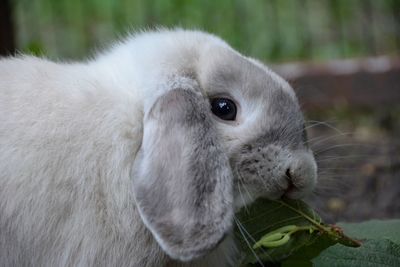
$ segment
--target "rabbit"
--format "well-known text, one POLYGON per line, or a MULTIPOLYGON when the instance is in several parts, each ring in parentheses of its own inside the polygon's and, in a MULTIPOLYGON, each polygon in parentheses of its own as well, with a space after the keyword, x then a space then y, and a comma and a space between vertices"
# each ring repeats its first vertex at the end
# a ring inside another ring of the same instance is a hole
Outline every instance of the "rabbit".
POLYGON ((301 198, 311 192, 315 186, 317 168, 312 151, 308 148, 303 116, 294 92, 288 83, 257 60, 242 55, 217 36, 202 31, 178 29, 163 29, 132 34, 91 58, 81 62, 53 62, 48 59, 22 55, 0 59, 0 266, 176 266, 236 266, 238 253, 232 236, 234 213, 259 197, 274 199, 282 197, 301 198))

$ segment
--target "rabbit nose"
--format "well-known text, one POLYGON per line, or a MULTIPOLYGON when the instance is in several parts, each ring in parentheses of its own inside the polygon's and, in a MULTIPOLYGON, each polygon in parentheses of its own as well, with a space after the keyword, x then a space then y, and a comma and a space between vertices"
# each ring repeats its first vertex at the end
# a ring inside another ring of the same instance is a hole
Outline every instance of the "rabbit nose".
POLYGON ((285 173, 285 178, 287 181, 288 182, 287 187, 284 192, 285 197, 286 196, 291 194, 290 193, 296 190, 297 188, 295 184, 293 182, 292 175, 290 169, 288 168, 285 173))
POLYGON ((284 196, 294 199, 303 198, 312 191, 315 185, 316 181, 316 164, 312 155, 303 153, 298 155, 297 159, 292 161, 286 170, 284 177, 286 179, 287 185, 284 191, 284 196))

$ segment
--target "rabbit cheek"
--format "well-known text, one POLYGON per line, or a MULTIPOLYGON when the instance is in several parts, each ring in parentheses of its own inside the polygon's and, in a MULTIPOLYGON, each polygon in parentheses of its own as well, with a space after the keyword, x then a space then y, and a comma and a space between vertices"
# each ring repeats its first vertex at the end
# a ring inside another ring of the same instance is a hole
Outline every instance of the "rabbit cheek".
POLYGON ((276 199, 282 196, 282 192, 288 185, 287 179, 280 179, 280 173, 284 173, 285 167, 281 160, 276 157, 281 156, 275 151, 271 151, 271 149, 262 149, 262 153, 252 151, 242 155, 236 166, 237 181, 235 187, 239 195, 235 196, 241 198, 239 202, 243 202, 244 194, 246 199, 254 200, 254 199, 262 196, 271 199, 276 199))
POLYGON ((298 198, 303 197, 313 189, 316 181, 316 166, 315 161, 311 153, 307 151, 289 151, 277 145, 268 145, 265 147, 255 147, 249 145, 245 146, 234 167, 235 185, 235 207, 239 208, 250 203, 259 197, 271 199, 277 199, 285 195, 291 198, 298 198))

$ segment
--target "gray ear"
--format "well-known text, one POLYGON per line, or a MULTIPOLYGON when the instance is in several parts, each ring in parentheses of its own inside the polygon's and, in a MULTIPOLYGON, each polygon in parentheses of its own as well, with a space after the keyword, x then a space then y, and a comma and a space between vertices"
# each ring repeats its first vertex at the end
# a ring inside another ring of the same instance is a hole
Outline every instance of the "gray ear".
POLYGON ((233 214, 232 175, 228 160, 223 150, 211 118, 210 106, 206 99, 196 92, 182 89, 174 89, 159 97, 144 118, 144 132, 142 146, 135 161, 134 174, 134 189, 136 201, 143 221, 166 253, 173 258, 185 261, 199 257, 207 253, 219 243, 230 228, 233 214))

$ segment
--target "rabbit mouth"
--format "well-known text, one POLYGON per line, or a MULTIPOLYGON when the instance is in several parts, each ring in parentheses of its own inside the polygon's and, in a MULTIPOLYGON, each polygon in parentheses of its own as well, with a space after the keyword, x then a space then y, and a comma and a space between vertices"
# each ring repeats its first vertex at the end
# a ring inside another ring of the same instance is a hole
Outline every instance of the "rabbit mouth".
POLYGON ((274 145, 271 145, 266 147, 257 149, 257 153, 248 153, 241 154, 233 161, 231 160, 234 179, 234 195, 235 209, 239 209, 244 206, 250 204, 258 198, 278 199, 283 196, 295 199, 303 198, 312 191, 316 183, 317 169, 315 161, 311 152, 307 150, 290 151, 274 145))

